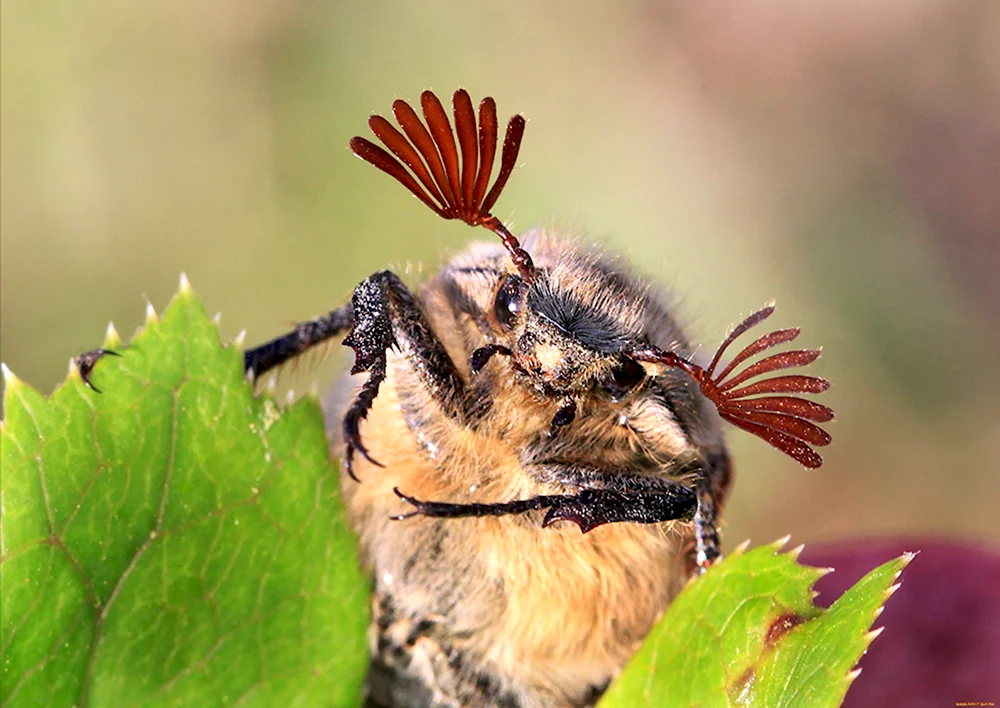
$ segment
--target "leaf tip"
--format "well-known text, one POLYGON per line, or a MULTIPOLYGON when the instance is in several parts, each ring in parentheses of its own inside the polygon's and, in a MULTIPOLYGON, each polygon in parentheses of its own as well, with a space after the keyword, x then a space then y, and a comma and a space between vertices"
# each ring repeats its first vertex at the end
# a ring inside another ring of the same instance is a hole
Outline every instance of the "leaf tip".
POLYGON ((23 381, 17 377, 5 363, 0 362, 0 377, 2 377, 5 387, 5 392, 11 392, 23 385, 23 381))
POLYGON ((777 540, 770 545, 774 552, 777 553, 788 544, 791 539, 791 535, 789 534, 777 540))
POLYGON ((897 582, 902 574, 903 570, 910 564, 917 554, 917 552, 906 552, 894 561, 897 565, 896 571, 893 576, 893 584, 886 589, 885 596, 886 601, 901 587, 901 582, 897 582))
POLYGON ((222 312, 217 312, 211 319, 212 324, 217 327, 221 325, 222 312))
POLYGON ((113 321, 109 321, 106 329, 104 342, 102 346, 106 349, 117 349, 121 347, 122 343, 121 338, 114 325, 113 321))
POLYGON ((245 344, 246 336, 246 330, 242 329, 234 338, 232 344, 239 348, 243 349, 245 344))
POLYGON ((849 687, 858 677, 862 672, 862 668, 857 668, 848 672, 846 677, 846 681, 849 687))
POLYGON ((193 289, 186 273, 182 271, 179 277, 178 294, 185 295, 189 295, 193 294, 193 289))
POLYGON ((804 544, 800 544, 787 552, 787 556, 793 561, 797 561, 805 546, 804 544))
POLYGON ((884 631, 885 627, 883 626, 871 630, 864 635, 864 641, 866 646, 868 646, 884 631))
POLYGON ((153 325, 159 322, 159 318, 151 302, 147 298, 146 304, 145 325, 153 325))
POLYGON ((296 396, 294 389, 289 389, 286 394, 285 401, 287 406, 291 406, 295 402, 296 396))
MULTIPOLYGON (((885 596, 886 600, 892 596, 901 586, 901 583, 897 582, 890 586, 886 589, 885 596)), ((896 577, 898 578, 898 573, 896 577)))
POLYGON ((750 546, 751 540, 747 539, 742 542, 732 551, 731 555, 736 556, 744 554, 750 546))

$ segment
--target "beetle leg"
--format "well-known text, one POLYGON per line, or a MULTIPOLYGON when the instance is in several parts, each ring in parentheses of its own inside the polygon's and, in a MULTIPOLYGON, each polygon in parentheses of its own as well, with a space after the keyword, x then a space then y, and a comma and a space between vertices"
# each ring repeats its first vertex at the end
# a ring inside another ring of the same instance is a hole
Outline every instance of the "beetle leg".
POLYGON ((543 508, 549 509, 542 523, 543 527, 561 520, 573 521, 585 533, 604 524, 625 522, 652 523, 691 518, 697 513, 697 502, 695 492, 681 484, 670 480, 636 475, 613 470, 587 470, 582 473, 574 467, 558 468, 554 465, 546 465, 550 473, 553 468, 561 469, 558 476, 563 484, 580 488, 580 493, 541 496, 507 502, 486 504, 481 503, 457 504, 417 500, 394 490, 400 498, 415 507, 415 511, 395 517, 401 519, 417 515, 449 518, 512 515, 543 508))
POLYGON ((244 371, 251 372, 255 379, 269 371, 304 353, 311 348, 339 334, 352 325, 354 320, 353 308, 350 303, 321 316, 301 323, 292 331, 244 353, 244 371))
POLYGON ((122 355, 112 350, 100 349, 96 349, 84 353, 77 356, 75 360, 81 379, 86 386, 98 394, 102 392, 94 386, 90 379, 90 376, 97 362, 105 356, 110 355, 118 357, 122 355))
POLYGON ((387 350, 394 347, 411 362, 418 377, 434 399, 453 417, 460 417, 463 411, 461 407, 465 386, 454 364, 428 324, 419 304, 398 276, 390 271, 382 271, 371 276, 356 287, 352 299, 354 318, 352 331, 343 343, 355 350, 355 362, 351 373, 369 372, 368 378, 343 418, 343 436, 346 444, 345 469, 355 479, 352 469, 352 458, 355 450, 376 465, 359 438, 359 423, 366 417, 372 406, 387 372, 387 350))
POLYGON ((370 410, 387 373, 387 351, 394 346, 414 364, 414 368, 433 398, 441 403, 448 414, 455 418, 463 412, 461 406, 464 384, 443 346, 431 330, 417 301, 398 277, 390 271, 382 271, 372 275, 355 288, 351 302, 318 318, 301 323, 291 332, 246 352, 244 356, 244 368, 256 377, 283 364, 319 344, 351 328, 343 343, 356 351, 352 373, 368 372, 369 376, 358 395, 348 408, 343 420, 343 436, 346 446, 344 459, 346 471, 353 478, 352 462, 354 451, 358 452, 375 465, 379 465, 360 440, 359 426, 370 410))
POLYGON ((717 508, 707 480, 703 478, 696 484, 697 510, 694 516, 695 558, 695 563, 699 573, 704 573, 708 567, 721 559, 720 544, 717 527, 717 508))

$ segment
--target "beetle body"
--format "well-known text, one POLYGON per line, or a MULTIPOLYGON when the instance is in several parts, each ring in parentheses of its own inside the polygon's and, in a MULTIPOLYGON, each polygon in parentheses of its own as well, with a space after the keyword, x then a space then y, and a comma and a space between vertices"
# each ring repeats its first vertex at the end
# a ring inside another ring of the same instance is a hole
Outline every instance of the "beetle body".
MULTIPOLYGON (((536 705, 589 705, 615 675, 692 572, 693 527, 687 522, 605 524, 585 534, 569 519, 543 529, 543 511, 457 519, 424 516, 394 521, 408 506, 392 492, 396 487, 420 499, 445 499, 462 505, 578 492, 580 485, 560 477, 561 468, 579 468, 610 475, 617 469, 652 478, 682 480, 698 469, 715 479, 721 501, 730 476, 717 413, 688 376, 674 369, 665 377, 633 377, 631 389, 616 383, 613 372, 619 351, 634 340, 686 350, 686 343, 661 296, 606 255, 581 249, 574 241, 536 232, 522 240, 540 274, 525 305, 547 315, 507 333, 496 317, 496 299, 505 279, 515 276, 500 245, 478 243, 450 263, 416 293, 415 301, 464 382, 463 401, 442 403, 423 383, 416 359, 403 348, 388 357, 388 374, 361 430, 368 452, 383 468, 362 458, 353 463, 360 485, 344 474, 344 498, 375 581, 373 654, 384 685, 371 686, 384 705, 536 705), (475 374, 470 365, 472 352, 499 341, 517 353, 494 359, 475 374), (574 396, 577 412, 571 425, 552 427, 565 395, 574 396), (600 319, 597 343, 587 332, 600 319), (556 312, 578 315, 552 321, 556 312), (604 319, 621 329, 617 339, 604 319), (560 379, 569 391, 550 389, 560 379)), ((341 387, 332 421, 337 423, 351 396, 341 387)))
POLYGON ((515 165, 526 121, 517 115, 508 124, 496 181, 488 188, 498 141, 496 106, 488 97, 476 112, 465 90, 454 94, 454 129, 439 99, 429 91, 421 96, 424 121, 402 100, 392 106, 400 130, 378 115, 368 123, 388 151, 359 136, 349 143, 356 154, 396 179, 439 216, 485 227, 500 237, 500 244, 474 244, 413 292, 391 271, 376 272, 355 288, 350 302, 244 354, 246 370, 257 377, 342 332, 355 355, 351 378, 329 399, 328 414, 342 458, 343 497, 375 585, 367 702, 373 706, 509 706, 592 706, 682 586, 720 557, 718 519, 733 477, 720 426, 722 419, 756 435, 809 468, 823 462, 812 446, 827 445, 831 437, 816 424, 832 420, 832 409, 792 394, 820 393, 830 385, 822 378, 800 375, 759 376, 812 363, 819 350, 791 350, 749 359, 799 336, 798 328, 781 329, 757 338, 723 365, 722 357, 734 340, 773 314, 773 304, 750 315, 732 330, 706 366, 697 365, 663 295, 615 258, 570 239, 535 231, 518 240, 490 211, 515 165))

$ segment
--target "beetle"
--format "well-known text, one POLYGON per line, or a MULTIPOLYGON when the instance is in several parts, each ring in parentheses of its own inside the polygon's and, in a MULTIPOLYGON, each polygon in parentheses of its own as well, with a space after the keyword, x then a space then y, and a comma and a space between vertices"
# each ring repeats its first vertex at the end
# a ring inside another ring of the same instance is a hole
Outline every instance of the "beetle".
MULTIPOLYGON (((492 211, 517 162, 526 121, 518 114, 507 123, 496 179, 490 184, 500 136, 495 101, 486 97, 476 110, 466 90, 453 94, 453 124, 436 94, 425 91, 418 112, 402 99, 392 104, 396 124, 375 114, 368 125, 387 150, 360 136, 350 140, 351 151, 398 181, 438 216, 489 230, 500 240, 472 245, 414 291, 390 270, 377 272, 355 287, 351 301, 245 353, 245 370, 257 378, 340 334, 355 354, 352 376, 332 394, 330 423, 342 445, 342 495, 374 583, 369 706, 589 706, 597 700, 683 585, 721 557, 717 523, 732 484, 732 465, 722 432, 722 419, 764 440, 808 468, 823 464, 815 448, 831 441, 819 424, 832 420, 834 411, 799 394, 820 394, 830 386, 824 378, 798 374, 763 375, 811 364, 821 353, 815 349, 786 350, 749 360, 799 337, 799 328, 778 329, 753 340, 724 365, 721 360, 735 340, 773 315, 772 302, 734 327, 705 367, 698 364, 664 293, 617 258, 565 235, 535 230, 516 238, 492 211)), ((85 381, 94 361, 80 364, 85 381)))

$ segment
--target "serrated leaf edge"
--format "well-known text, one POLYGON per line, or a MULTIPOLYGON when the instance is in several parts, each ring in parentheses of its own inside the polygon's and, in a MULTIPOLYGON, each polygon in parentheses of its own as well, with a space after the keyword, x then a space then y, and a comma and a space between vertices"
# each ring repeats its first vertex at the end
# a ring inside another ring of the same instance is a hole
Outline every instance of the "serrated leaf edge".
MULTIPOLYGON (((51 392, 46 394, 36 389, 15 374, 4 362, 0 362, 0 379, 3 385, 0 391, 0 398, 5 398, 8 393, 15 394, 19 387, 25 387, 37 391, 46 401, 58 390, 72 381, 82 381, 75 356, 69 359, 66 377, 55 385, 51 392)), ((124 349, 143 333, 148 325, 159 323, 160 318, 151 302, 147 298, 144 323, 138 327, 129 340, 128 345, 124 343, 112 320, 106 327, 102 348, 114 350, 124 349)), ((181 272, 178 289, 167 304, 167 309, 180 298, 198 297, 186 274, 181 272)), ((226 349, 232 346, 243 349, 245 341, 246 330, 241 331, 231 342, 224 342, 218 330, 218 322, 212 320, 222 348, 226 349)), ((271 398, 275 397, 277 380, 275 377, 272 387, 270 379, 266 392, 271 398)), ((247 377, 247 384, 253 386, 253 378, 247 377)), ((5 420, 0 420, 1 429, 5 420)), ((280 406, 282 411, 287 406, 280 406)))
POLYGON ((120 336, 116 329, 113 321, 109 321, 105 334, 105 339, 103 344, 103 348, 112 349, 118 348, 122 346, 122 341, 120 336))
MULTIPOLYGON (((902 582, 896 582, 900 577, 903 571, 919 552, 905 552, 894 560, 901 562, 899 568, 893 577, 893 583, 884 591, 882 602, 873 612, 871 625, 881 616, 889 599, 901 586, 902 582)), ((856 665, 867 653, 873 641, 882 634, 886 627, 884 626, 874 627, 862 636, 863 648, 854 667, 845 676, 848 689, 861 673, 862 669, 856 665)))

